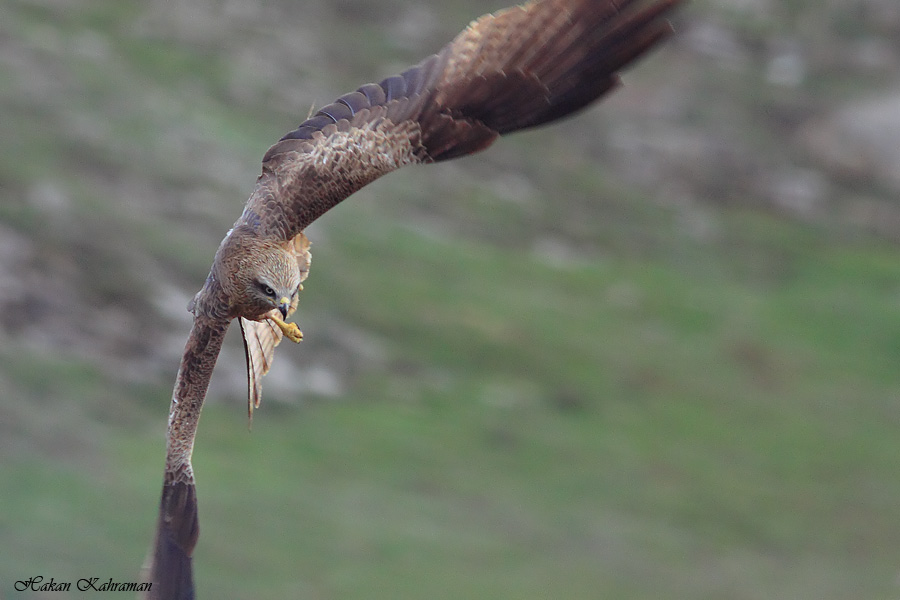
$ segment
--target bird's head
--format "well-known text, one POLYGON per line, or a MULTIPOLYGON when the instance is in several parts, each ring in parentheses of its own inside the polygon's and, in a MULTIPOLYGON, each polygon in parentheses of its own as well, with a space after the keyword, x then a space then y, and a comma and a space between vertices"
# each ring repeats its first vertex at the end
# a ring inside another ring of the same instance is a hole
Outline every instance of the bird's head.
POLYGON ((235 229, 225 240, 216 261, 220 268, 218 278, 229 299, 231 316, 240 316, 255 320, 276 308, 285 319, 296 306, 301 277, 297 259, 281 243, 259 239, 251 233, 235 229))
POLYGON ((281 314, 285 320, 295 305, 300 283, 299 271, 296 260, 283 251, 279 250, 262 256, 261 260, 252 268, 245 273, 243 278, 244 300, 246 308, 261 315, 276 307, 281 314))

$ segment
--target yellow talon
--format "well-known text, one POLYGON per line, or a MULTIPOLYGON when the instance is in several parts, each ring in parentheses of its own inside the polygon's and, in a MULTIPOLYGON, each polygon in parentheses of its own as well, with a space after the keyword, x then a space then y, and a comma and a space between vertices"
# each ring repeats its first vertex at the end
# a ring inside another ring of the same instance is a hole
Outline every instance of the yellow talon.
POLYGON ((295 343, 299 343, 303 339, 303 335, 296 323, 289 323, 284 321, 278 311, 272 311, 267 317, 276 324, 281 330, 285 337, 286 337, 295 343))
POLYGON ((299 343, 303 339, 303 335, 296 323, 288 323, 283 321, 277 322, 277 323, 286 337, 295 343, 299 343))

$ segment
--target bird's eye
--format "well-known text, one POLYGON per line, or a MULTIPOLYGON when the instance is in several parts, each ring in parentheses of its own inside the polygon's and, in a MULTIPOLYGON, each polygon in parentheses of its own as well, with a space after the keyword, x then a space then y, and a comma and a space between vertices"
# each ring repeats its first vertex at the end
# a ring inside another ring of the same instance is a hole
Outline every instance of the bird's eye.
POLYGON ((276 294, 273 288, 266 284, 261 282, 257 282, 260 290, 266 295, 270 297, 274 298, 276 294))

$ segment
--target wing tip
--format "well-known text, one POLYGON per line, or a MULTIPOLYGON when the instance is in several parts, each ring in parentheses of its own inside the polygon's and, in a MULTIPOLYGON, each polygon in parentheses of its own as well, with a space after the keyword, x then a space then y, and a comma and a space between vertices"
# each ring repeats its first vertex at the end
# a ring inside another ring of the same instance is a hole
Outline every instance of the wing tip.
POLYGON ((193 482, 175 481, 168 481, 164 484, 161 498, 155 539, 148 558, 150 562, 142 569, 142 579, 150 585, 150 589, 141 597, 147 600, 194 600, 194 585, 192 571, 192 552, 199 535, 196 491, 193 482))

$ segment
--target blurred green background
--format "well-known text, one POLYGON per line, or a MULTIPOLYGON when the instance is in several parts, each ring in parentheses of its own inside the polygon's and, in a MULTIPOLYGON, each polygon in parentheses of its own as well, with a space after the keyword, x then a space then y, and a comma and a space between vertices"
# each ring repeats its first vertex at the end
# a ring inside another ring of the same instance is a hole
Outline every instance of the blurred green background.
MULTIPOLYGON (((194 452, 202 532, 194 559, 199 598, 816 599, 897 598, 900 569, 900 6, 895 0, 695 0, 674 18, 679 35, 625 76, 625 86, 603 105, 555 127, 509 137, 478 157, 396 173, 365 189, 310 228, 314 261, 297 316, 307 340, 281 348, 251 432, 247 430, 242 347, 235 331, 220 358, 194 452)), ((163 466, 165 424, 171 388, 189 326, 186 303, 203 282, 217 244, 241 210, 268 146, 319 106, 363 83, 392 74, 436 50, 473 18, 503 2, 367 0, 178 0, 1 0, 0 16, 0 597, 82 597, 80 593, 15 593, 14 581, 30 578, 135 580, 152 535, 163 466)))

